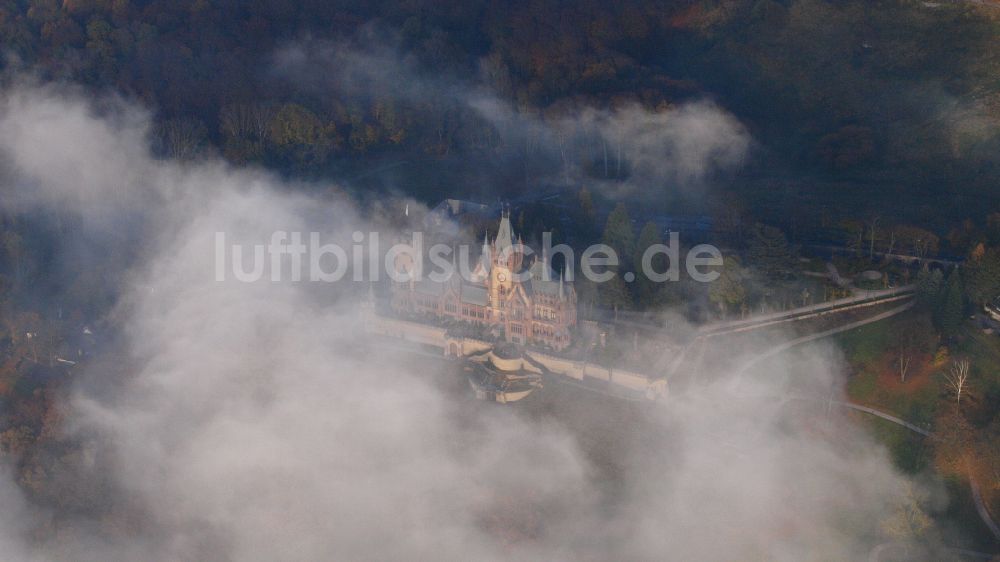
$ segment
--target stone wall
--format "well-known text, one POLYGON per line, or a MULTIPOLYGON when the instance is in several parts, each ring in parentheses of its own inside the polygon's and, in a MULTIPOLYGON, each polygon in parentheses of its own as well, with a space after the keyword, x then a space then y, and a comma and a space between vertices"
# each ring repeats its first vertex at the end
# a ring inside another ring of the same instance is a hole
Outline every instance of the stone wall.
POLYGON ((646 392, 654 380, 648 375, 618 368, 608 368, 592 363, 580 361, 575 361, 535 351, 528 351, 527 354, 534 360, 542 365, 551 372, 563 375, 578 380, 583 380, 587 378, 609 382, 639 392, 646 392))
MULTIPOLYGON (((541 352, 528 350, 524 353, 533 361, 552 373, 568 377, 580 381, 588 379, 607 382, 642 394, 651 399, 662 399, 666 396, 667 383, 663 378, 656 379, 644 374, 618 368, 609 368, 583 361, 577 361, 541 352)), ((441 348, 444 356, 457 356, 466 357, 492 351, 493 345, 488 342, 472 338, 448 336, 446 329, 422 323, 368 314, 364 321, 368 332, 441 348)), ((511 371, 521 369, 532 371, 538 370, 523 358, 507 359, 491 356, 491 359, 498 368, 511 371)))

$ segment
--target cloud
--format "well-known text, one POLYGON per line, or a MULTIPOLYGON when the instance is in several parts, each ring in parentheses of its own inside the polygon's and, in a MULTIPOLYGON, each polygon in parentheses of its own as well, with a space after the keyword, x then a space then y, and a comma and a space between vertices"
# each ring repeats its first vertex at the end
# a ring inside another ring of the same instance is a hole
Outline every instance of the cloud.
POLYGON ((65 87, 56 88, 30 82, 9 87, 2 101, 3 129, 0 144, 10 181, 20 183, 20 189, 10 191, 4 205, 22 210, 51 207, 72 207, 83 217, 106 218, 104 209, 141 208, 150 204, 146 176, 156 168, 147 151, 148 116, 146 112, 117 98, 106 98, 104 109, 86 101, 78 91, 67 97, 65 87))
POLYGON ((509 168, 524 168, 525 182, 531 186, 559 184, 596 186, 609 197, 628 197, 646 202, 660 202, 672 196, 702 199, 713 182, 736 171, 753 147, 751 135, 737 118, 709 100, 692 101, 669 107, 646 107, 634 100, 608 106, 588 100, 558 100, 547 108, 521 107, 498 95, 488 83, 452 75, 436 75, 423 70, 418 60, 396 46, 399 42, 391 35, 368 26, 352 41, 333 42, 309 39, 292 42, 279 49, 272 59, 271 71, 298 90, 327 98, 332 93, 346 100, 366 102, 393 100, 430 113, 425 121, 440 124, 442 130, 458 127, 461 140, 455 150, 481 144, 484 137, 493 139, 482 156, 504 160, 509 168))
POLYGON ((301 91, 328 96, 332 92, 351 99, 392 99, 415 102, 456 99, 461 91, 452 87, 459 81, 439 75, 432 77, 422 73, 418 59, 398 48, 398 38, 393 34, 366 24, 352 41, 333 41, 307 38, 287 43, 276 50, 271 57, 269 69, 274 76, 284 79, 301 91))
POLYGON ((733 116, 713 103, 703 100, 657 111, 634 104, 611 110, 600 111, 586 108, 579 117, 561 125, 596 129, 601 141, 607 145, 610 152, 608 167, 617 166, 618 154, 622 155, 629 168, 628 177, 620 187, 606 181, 607 187, 641 199, 645 191, 651 191, 654 198, 672 192, 704 196, 704 191, 719 173, 729 173, 741 164, 751 147, 751 138, 744 126, 733 116))
MULTIPOLYGON (((265 243, 274 230, 319 231, 347 245, 353 230, 367 231, 375 219, 347 196, 308 196, 260 170, 235 169, 216 161, 183 164, 153 159, 146 148, 144 112, 122 103, 106 114, 72 88, 30 85, 9 89, 0 105, 0 153, 7 192, 57 214, 82 216, 85 228, 105 230, 125 217, 143 216, 134 260, 124 265, 113 319, 123 341, 115 370, 93 364, 62 407, 69 436, 90 446, 94 461, 81 473, 100 474, 111 482, 98 515, 37 504, 13 512, 49 515, 61 531, 30 542, 23 518, 0 518, 0 541, 51 560, 114 560, 519 559, 857 559, 882 538, 877 528, 906 480, 893 470, 884 451, 848 420, 783 401, 792 380, 798 390, 839 388, 838 359, 829 353, 772 363, 734 394, 728 371, 704 372, 663 406, 638 408, 587 395, 553 399, 554 412, 494 407, 472 401, 454 365, 401 353, 360 330, 356 284, 215 281, 213 235, 225 231, 234 243, 265 243), (614 444, 595 450, 610 457, 611 469, 595 460, 594 433, 612 434, 614 444)), ((625 113, 601 115, 609 130, 662 142, 682 159, 697 162, 732 155, 728 144, 707 151, 661 133, 674 127, 709 136, 726 121, 703 120, 697 106, 648 129, 625 113)), ((670 174, 697 175, 698 163, 679 165, 670 174)), ((0 494, 15 493, 5 478, 0 494)))
POLYGON ((22 494, 15 484, 12 476, 13 472, 12 468, 3 464, 0 468, 0 503, 5 507, 0 514, 0 551, 13 560, 33 560, 28 552, 24 538, 26 533, 30 531, 32 524, 37 524, 37 521, 31 521, 32 513, 27 506, 22 494))

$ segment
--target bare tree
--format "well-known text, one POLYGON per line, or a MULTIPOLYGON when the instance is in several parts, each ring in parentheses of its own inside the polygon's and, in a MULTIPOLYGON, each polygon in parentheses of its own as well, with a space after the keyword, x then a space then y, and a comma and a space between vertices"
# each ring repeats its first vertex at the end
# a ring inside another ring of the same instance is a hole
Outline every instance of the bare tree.
POLYGON ((206 128, 199 120, 193 119, 182 118, 167 120, 159 127, 161 148, 166 155, 181 160, 190 160, 196 157, 201 152, 206 140, 206 128))
POLYGON ((901 382, 905 382, 908 371, 913 358, 912 354, 907 350, 901 350, 897 361, 899 369, 900 379, 901 382))
POLYGON ((270 121, 273 116, 273 111, 269 106, 259 103, 233 104, 224 107, 220 113, 220 125, 223 133, 232 138, 256 142, 263 142, 268 140, 270 131, 269 127, 270 121))
POLYGON ((0 237, 0 244, 7 255, 14 265, 14 275, 16 280, 20 280, 22 273, 22 266, 24 254, 24 248, 23 237, 11 230, 3 233, 0 237))
POLYGON ((949 389, 955 393, 957 403, 960 404, 961 396, 967 385, 969 374, 969 361, 963 359, 954 361, 949 371, 944 373, 949 389))
POLYGON ((895 228, 890 229, 888 234, 889 238, 886 244, 886 249, 885 253, 888 255, 892 255, 896 245, 897 239, 897 232, 895 228))
POLYGON ((887 518, 882 521, 880 526, 884 532, 894 539, 899 540, 913 539, 922 535, 934 524, 925 510, 926 497, 911 483, 906 483, 904 487, 902 497, 898 498, 893 510, 887 518))
POLYGON ((920 315, 902 323, 896 331, 896 336, 891 347, 896 354, 899 371, 900 382, 905 383, 906 378, 914 359, 932 347, 936 342, 936 336, 932 324, 926 316, 920 315))
POLYGON ((868 221, 868 225, 870 237, 869 244, 869 257, 872 258, 874 257, 875 240, 876 240, 878 222, 881 218, 877 215, 871 216, 868 221))

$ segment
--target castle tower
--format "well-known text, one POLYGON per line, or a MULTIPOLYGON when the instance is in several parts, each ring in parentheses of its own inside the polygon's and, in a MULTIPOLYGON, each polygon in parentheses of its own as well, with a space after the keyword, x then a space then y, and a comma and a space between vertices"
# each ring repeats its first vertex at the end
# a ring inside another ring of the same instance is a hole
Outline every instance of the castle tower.
POLYGON ((493 264, 497 266, 504 267, 514 272, 520 271, 523 261, 523 247, 519 238, 515 237, 510 221, 509 213, 505 212, 502 215, 497 234, 493 246, 493 264))

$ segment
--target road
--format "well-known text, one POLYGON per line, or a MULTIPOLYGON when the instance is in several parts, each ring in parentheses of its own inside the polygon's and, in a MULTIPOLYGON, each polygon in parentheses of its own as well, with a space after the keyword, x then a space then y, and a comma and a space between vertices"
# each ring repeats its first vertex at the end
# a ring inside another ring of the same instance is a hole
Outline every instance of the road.
MULTIPOLYGON (((874 291, 869 294, 850 297, 743 320, 716 323, 699 328, 697 336, 688 343, 679 353, 672 356, 664 355, 656 364, 652 372, 663 372, 668 379, 675 375, 690 355, 703 355, 707 349, 709 339, 729 334, 744 332, 778 325, 784 323, 800 321, 832 314, 836 314, 908 299, 913 296, 913 285, 898 288, 874 291)), ((875 316, 818 333, 805 336, 780 344, 765 352, 766 356, 779 353, 797 345, 832 335, 887 318, 904 311, 913 305, 911 301, 901 306, 875 316)), ((765 358, 760 356, 750 360, 754 363, 765 358)), ((746 370, 750 365, 745 365, 739 372, 746 370)))
POLYGON ((765 359, 781 353, 793 347, 847 331, 889 318, 912 308, 915 302, 911 301, 902 305, 876 315, 813 334, 809 334, 774 346, 750 359, 737 370, 736 384, 738 385, 741 375, 754 365, 765 359))
POLYGON ((867 306, 872 306, 911 297, 915 290, 914 284, 901 287, 861 292, 850 297, 843 298, 769 314, 756 316, 746 319, 712 323, 699 328, 699 333, 709 335, 718 335, 770 326, 788 321, 801 320, 835 312, 841 312, 867 306))

